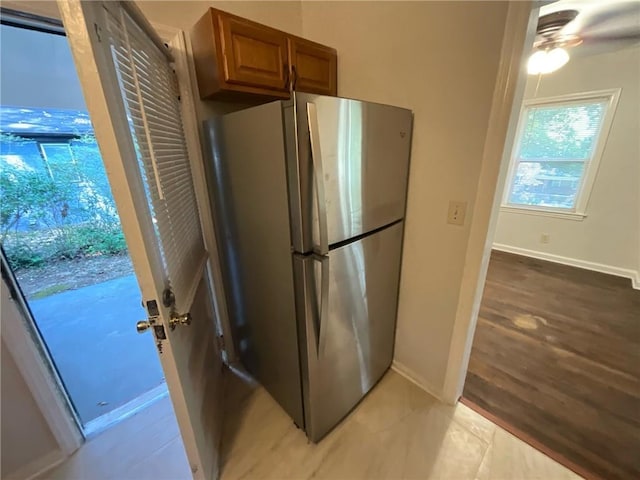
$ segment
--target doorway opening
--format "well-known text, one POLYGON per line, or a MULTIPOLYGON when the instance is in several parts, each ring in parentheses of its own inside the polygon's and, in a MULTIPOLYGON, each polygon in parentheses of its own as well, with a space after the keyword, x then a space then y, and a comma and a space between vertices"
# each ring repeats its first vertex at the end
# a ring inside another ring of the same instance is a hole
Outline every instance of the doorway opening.
POLYGON ((535 49, 542 53, 532 60, 507 171, 487 275, 463 395, 464 402, 561 463, 587 478, 637 478, 640 474, 640 460, 634 453, 640 446, 640 326, 637 315, 640 310, 640 145, 637 140, 640 129, 640 31, 637 5, 614 0, 605 4, 560 1, 541 7, 535 49), (556 48, 566 49, 570 61, 562 65, 544 60, 556 48))
POLYGON ((0 242, 33 317, 34 325, 49 353, 85 434, 94 433, 130 415, 167 394, 164 376, 153 342, 136 334, 135 321, 146 317, 112 195, 68 44, 63 31, 28 27, 5 21, 4 15, 1 27, 0 168, 0 186, 2 193, 0 242))

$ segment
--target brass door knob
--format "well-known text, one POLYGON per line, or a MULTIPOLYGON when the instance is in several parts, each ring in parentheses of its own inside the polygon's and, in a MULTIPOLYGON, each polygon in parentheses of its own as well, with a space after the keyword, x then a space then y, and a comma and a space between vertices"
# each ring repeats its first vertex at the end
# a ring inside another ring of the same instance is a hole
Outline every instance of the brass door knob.
POLYGON ((178 315, 172 314, 172 316, 169 320, 169 323, 171 330, 174 330, 176 326, 180 325, 184 325, 187 326, 191 324, 191 317, 190 313, 185 313, 187 314, 178 315))
POLYGON ((136 325, 136 329, 138 333, 142 333, 149 329, 151 327, 151 323, 147 320, 141 320, 143 321, 138 321, 136 325))

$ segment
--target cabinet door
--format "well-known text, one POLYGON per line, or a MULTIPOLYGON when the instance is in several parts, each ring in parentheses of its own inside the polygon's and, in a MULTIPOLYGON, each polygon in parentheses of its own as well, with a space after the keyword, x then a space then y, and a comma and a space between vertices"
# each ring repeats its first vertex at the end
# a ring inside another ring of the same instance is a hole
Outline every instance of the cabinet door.
POLYGON ((299 91, 333 96, 337 95, 337 55, 336 50, 298 37, 288 37, 289 55, 295 89, 299 91))
POLYGON ((218 20, 222 47, 225 82, 282 91, 288 91, 288 73, 286 36, 283 32, 237 17, 218 11, 218 20))

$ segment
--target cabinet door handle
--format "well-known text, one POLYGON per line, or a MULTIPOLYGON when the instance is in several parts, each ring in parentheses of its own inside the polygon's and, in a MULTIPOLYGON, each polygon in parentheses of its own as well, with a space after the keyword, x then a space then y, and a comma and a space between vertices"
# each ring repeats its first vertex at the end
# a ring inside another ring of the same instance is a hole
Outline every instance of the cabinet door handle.
POLYGON ((284 75, 284 79, 285 77, 284 83, 284 87, 290 90, 291 90, 290 81, 289 66, 285 63, 284 65, 283 63, 284 75))
POLYGON ((295 64, 291 67, 292 73, 291 85, 290 87, 291 91, 295 91, 298 77, 298 76, 295 64))

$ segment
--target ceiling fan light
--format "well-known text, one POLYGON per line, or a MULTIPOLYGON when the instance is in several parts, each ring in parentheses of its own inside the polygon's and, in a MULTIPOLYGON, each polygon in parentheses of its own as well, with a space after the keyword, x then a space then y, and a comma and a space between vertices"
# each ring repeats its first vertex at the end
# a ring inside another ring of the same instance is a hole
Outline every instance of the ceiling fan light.
POLYGON ((545 66, 548 53, 543 50, 536 50, 530 57, 528 61, 527 68, 528 73, 532 75, 544 73, 545 66))
POLYGON ((568 53, 565 49, 561 48, 556 48, 548 52, 546 59, 546 70, 548 71, 542 73, 550 73, 555 71, 561 68, 568 62, 570 58, 568 53))
POLYGON ((527 69, 528 73, 532 75, 541 74, 546 74, 554 72, 566 64, 569 60, 569 55, 565 49, 561 48, 555 48, 551 50, 538 50, 533 53, 528 60, 527 69))

